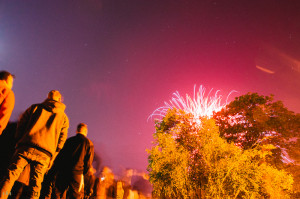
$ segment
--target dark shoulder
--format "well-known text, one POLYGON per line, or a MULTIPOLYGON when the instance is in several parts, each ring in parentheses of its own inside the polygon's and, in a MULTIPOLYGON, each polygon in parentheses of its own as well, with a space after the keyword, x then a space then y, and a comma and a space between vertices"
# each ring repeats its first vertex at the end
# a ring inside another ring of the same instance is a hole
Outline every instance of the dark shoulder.
POLYGON ((76 135, 74 136, 70 137, 66 140, 68 141, 69 139, 69 141, 73 140, 77 140, 81 138, 77 138, 79 137, 76 135))
POLYGON ((63 147, 63 150, 68 150, 66 149, 72 148, 73 150, 74 146, 79 145, 77 144, 81 142, 79 141, 78 140, 78 139, 76 135, 68 138, 67 139, 63 147))
POLYGON ((41 106, 41 104, 33 104, 28 108, 31 109, 35 109, 41 106))
POLYGON ((92 141, 88 138, 87 139, 88 141, 90 146, 93 147, 94 145, 92 141))
POLYGON ((33 104, 24 112, 27 114, 31 114, 36 111, 36 110, 39 106, 41 104, 33 104))
POLYGON ((93 145, 92 141, 85 136, 84 135, 80 135, 81 138, 86 146, 90 148, 91 147, 93 147, 93 145))
POLYGON ((85 143, 88 143, 89 141, 87 137, 83 135, 78 133, 78 135, 77 133, 74 137, 78 140, 80 140, 85 143))
POLYGON ((37 103, 35 104, 30 105, 33 107, 42 107, 42 103, 37 103))
POLYGON ((66 145, 70 143, 72 143, 79 138, 75 137, 77 136, 73 136, 68 138, 67 139, 66 141, 65 144, 66 145))

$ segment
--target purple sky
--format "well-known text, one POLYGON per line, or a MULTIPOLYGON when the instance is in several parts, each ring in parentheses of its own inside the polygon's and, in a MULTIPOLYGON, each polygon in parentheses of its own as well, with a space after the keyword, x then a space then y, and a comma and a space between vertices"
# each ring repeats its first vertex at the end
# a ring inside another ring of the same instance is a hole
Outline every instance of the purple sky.
POLYGON ((57 89, 63 94, 70 122, 69 136, 74 136, 76 124, 83 122, 89 125, 89 138, 94 142, 97 153, 101 155, 105 165, 112 166, 115 172, 128 167, 145 171, 147 166, 147 154, 144 149, 151 147, 152 135, 154 131, 154 122, 146 120, 154 110, 172 97, 172 93, 177 90, 183 95, 187 93, 192 94, 194 84, 216 89, 225 97, 232 90, 238 90, 230 99, 248 92, 257 92, 264 95, 274 94, 277 100, 282 100, 289 109, 299 113, 300 107, 300 1, 294 0, 275 1, 271 0, 231 1, 193 0, 53 0, 0 0, 0 70, 5 69, 16 75, 14 88, 16 103, 11 120, 16 120, 21 113, 32 104, 42 102, 50 90, 57 89))

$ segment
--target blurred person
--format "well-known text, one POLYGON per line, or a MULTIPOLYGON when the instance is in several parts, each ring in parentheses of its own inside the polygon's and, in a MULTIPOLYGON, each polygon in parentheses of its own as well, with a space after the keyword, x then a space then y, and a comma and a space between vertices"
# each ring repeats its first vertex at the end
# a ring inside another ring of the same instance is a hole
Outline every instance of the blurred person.
POLYGON ((45 172, 47 171, 51 161, 61 149, 66 141, 69 124, 68 118, 64 111, 66 107, 61 101, 62 97, 59 91, 53 90, 49 92, 46 100, 40 104, 35 104, 31 106, 23 113, 17 126, 16 138, 17 142, 15 154, 13 156, 5 176, 0 183, 0 198, 5 199, 7 198, 15 182, 28 164, 30 165, 30 174, 28 192, 27 198, 39 198, 40 194, 41 184, 43 180, 45 172))
POLYGON ((136 174, 138 175, 133 176, 132 181, 132 188, 135 190, 137 190, 140 196, 140 198, 150 198, 152 193, 152 187, 149 181, 149 175, 147 173, 143 172, 139 173, 136 174))
POLYGON ((109 180, 106 181, 105 179, 106 187, 106 199, 115 199, 116 197, 116 183, 114 179, 114 175, 115 174, 111 173, 108 178, 109 180))
MULTIPOLYGON (((15 147, 16 143, 15 137, 17 128, 17 122, 9 122, 6 127, 2 133, 0 141, 0 158, 1 162, 0 167, 0 179, 2 179, 4 174, 6 171, 9 165, 11 159, 15 151, 15 147)), ((17 181, 15 183, 11 191, 9 198, 16 199, 20 198, 23 192, 29 185, 30 165, 27 165, 17 181)))
POLYGON ((118 181, 117 183, 116 198, 119 199, 123 199, 124 195, 123 182, 122 181, 118 181))
POLYGON ((92 142, 86 137, 88 132, 88 128, 86 124, 80 123, 77 127, 76 135, 67 139, 66 143, 61 152, 58 156, 56 161, 57 165, 58 171, 55 184, 55 190, 54 188, 56 198, 62 198, 65 192, 67 192, 67 198, 80 198, 80 199, 84 197, 83 191, 84 187, 84 176, 89 170, 92 166, 93 156, 94 158, 94 148, 92 142))
POLYGON ((124 192, 124 194, 123 198, 126 199, 129 197, 130 191, 132 188, 132 183, 131 185, 132 178, 134 171, 133 169, 127 168, 124 173, 123 176, 122 181, 124 182, 123 186, 124 192))
POLYGON ((14 107, 15 101, 15 97, 13 91, 12 92, 13 83, 15 76, 6 71, 0 71, 0 136, 6 127, 10 118, 12 112, 14 107))
POLYGON ((0 181, 4 176, 9 165, 11 159, 15 151, 16 140, 15 139, 16 132, 17 126, 17 122, 9 122, 6 127, 2 133, 0 137, 0 181))
POLYGON ((102 171, 99 177, 96 179, 95 184, 95 191, 92 198, 95 199, 107 199, 112 198, 115 196, 114 189, 114 175, 112 171, 109 167, 105 166, 102 171))
POLYGON ((139 199, 139 196, 138 191, 130 189, 129 188, 129 193, 127 197, 123 198, 126 199, 139 199))

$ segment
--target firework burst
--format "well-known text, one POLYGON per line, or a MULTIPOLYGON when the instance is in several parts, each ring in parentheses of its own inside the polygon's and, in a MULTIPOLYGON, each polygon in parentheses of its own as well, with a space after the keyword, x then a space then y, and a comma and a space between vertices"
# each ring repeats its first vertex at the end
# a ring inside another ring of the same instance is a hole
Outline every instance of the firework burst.
POLYGON ((228 95, 225 103, 222 103, 222 97, 223 96, 219 95, 219 90, 217 90, 214 94, 214 96, 212 93, 213 89, 210 90, 206 96, 206 88, 201 85, 196 93, 196 84, 194 87, 194 93, 193 97, 192 97, 187 94, 186 94, 185 98, 179 94, 178 90, 174 93, 172 99, 167 102, 164 102, 164 106, 158 108, 150 115, 148 119, 151 118, 155 117, 155 118, 159 117, 159 119, 165 116, 168 110, 174 108, 182 110, 187 113, 191 113, 193 115, 194 119, 198 119, 202 117, 206 117, 210 118, 213 114, 213 112, 217 112, 221 110, 224 106, 226 106, 228 98, 233 91, 228 95))

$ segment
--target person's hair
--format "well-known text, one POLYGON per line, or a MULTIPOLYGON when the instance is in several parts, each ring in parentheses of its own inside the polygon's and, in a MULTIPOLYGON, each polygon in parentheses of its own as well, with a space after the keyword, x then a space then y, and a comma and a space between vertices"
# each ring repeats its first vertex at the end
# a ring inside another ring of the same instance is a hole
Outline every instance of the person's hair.
POLYGON ((14 79, 15 77, 16 76, 6 71, 0 71, 0 80, 7 80, 9 76, 12 76, 14 79))
POLYGON ((87 125, 83 123, 79 123, 81 124, 78 124, 77 128, 77 132, 81 132, 82 128, 85 128, 83 127, 87 128, 87 125))
POLYGON ((62 98, 62 96, 59 91, 55 90, 51 90, 48 94, 48 99, 51 99, 52 100, 56 98, 62 98))

